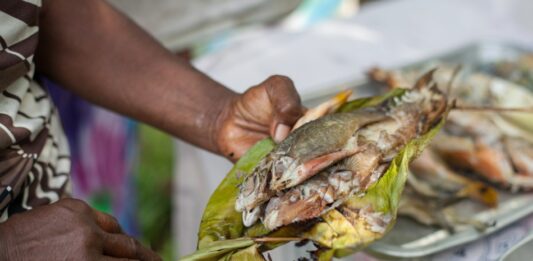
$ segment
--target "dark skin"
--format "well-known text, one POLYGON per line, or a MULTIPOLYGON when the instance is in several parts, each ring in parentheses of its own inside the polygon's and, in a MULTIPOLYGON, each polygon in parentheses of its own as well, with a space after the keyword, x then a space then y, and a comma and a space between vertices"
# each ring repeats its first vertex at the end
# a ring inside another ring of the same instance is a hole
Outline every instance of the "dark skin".
POLYGON ((122 233, 120 226, 113 217, 93 209, 82 201, 74 199, 64 199, 50 205, 43 206, 27 212, 15 215, 0 226, 0 251, 2 260, 142 260, 160 260, 154 252, 143 246, 136 240, 122 233))
MULTIPOLYGON (((39 45, 35 56, 38 70, 63 86, 92 102, 138 120, 152 125, 201 148, 226 156, 230 160, 235 161, 251 146, 260 139, 271 136, 278 141, 283 139, 288 135, 290 128, 301 115, 303 109, 298 95, 290 79, 283 76, 274 76, 240 94, 232 91, 193 68, 190 64, 178 58, 163 47, 130 20, 102 0, 44 0, 40 16, 39 45)), ((0 224, 0 260, 158 260, 159 256, 122 232, 115 218, 93 210, 80 200, 63 199, 55 203, 12 216, 5 222, 0 224)))

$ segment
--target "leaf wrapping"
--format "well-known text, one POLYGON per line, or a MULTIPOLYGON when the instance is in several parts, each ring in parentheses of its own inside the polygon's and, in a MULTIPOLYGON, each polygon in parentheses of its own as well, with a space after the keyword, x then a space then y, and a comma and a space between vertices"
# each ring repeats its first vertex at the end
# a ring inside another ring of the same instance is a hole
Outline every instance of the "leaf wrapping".
MULTIPOLYGON (((258 247, 251 238, 266 236, 270 238, 285 237, 300 237, 312 240, 321 247, 316 253, 319 260, 329 260, 332 256, 341 257, 355 252, 381 237, 392 228, 395 220, 400 196, 404 186, 408 172, 408 164, 429 142, 435 135, 443 124, 443 119, 439 124, 423 135, 410 141, 396 156, 380 179, 368 189, 364 195, 354 195, 338 207, 331 210, 322 216, 319 222, 304 226, 300 224, 295 224, 284 227, 272 232, 267 230, 260 222, 249 228, 244 227, 241 213, 235 210, 235 201, 239 192, 239 186, 246 176, 251 174, 255 166, 275 147, 275 143, 269 138, 258 142, 237 162, 212 195, 204 211, 198 235, 198 251, 193 255, 196 259, 185 260, 228 260, 241 255, 258 260, 262 260, 263 256, 252 254, 248 255, 244 253, 255 253, 258 247), (195 255, 197 252, 218 251, 217 253, 195 255)), ((383 95, 355 100, 342 106, 337 112, 347 112, 379 104, 390 98, 402 95, 405 89, 395 89, 383 95)), ((285 243, 281 241, 277 243, 261 244, 261 250, 271 249, 285 243)))

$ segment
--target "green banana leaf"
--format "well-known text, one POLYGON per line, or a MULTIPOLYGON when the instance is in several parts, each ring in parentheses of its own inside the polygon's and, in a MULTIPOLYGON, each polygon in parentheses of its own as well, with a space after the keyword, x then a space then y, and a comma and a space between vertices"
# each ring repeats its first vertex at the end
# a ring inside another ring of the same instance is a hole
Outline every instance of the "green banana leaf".
MULTIPOLYGON (((239 238, 237 239, 225 240, 212 242, 208 245, 192 254, 181 259, 182 261, 203 260, 231 260, 232 256, 235 256, 235 249, 243 249, 242 253, 238 253, 242 256, 244 256, 247 254, 254 254, 252 249, 257 249, 257 246, 253 240, 249 238, 239 238)), ((262 260, 260 259, 249 259, 252 260, 262 260)))
MULTIPOLYGON (((338 211, 334 209, 322 216, 323 221, 309 227, 289 226, 283 227, 271 233, 259 222, 251 228, 245 228, 242 222, 242 215, 235 210, 235 201, 239 192, 239 185, 247 175, 250 175, 256 165, 275 147, 275 143, 270 139, 265 139, 255 144, 235 165, 212 195, 205 209, 201 222, 198 237, 198 251, 190 256, 185 260, 217 260, 241 255, 240 251, 251 251, 250 248, 259 249, 250 238, 265 236, 270 238, 285 237, 304 237, 312 240, 324 247, 316 252, 320 260, 328 260, 333 256, 343 256, 354 252, 383 236, 375 234, 365 235, 363 226, 356 227, 338 211), (207 255, 206 252, 218 251, 216 255, 207 255), (235 244, 235 239, 249 244, 235 244), (224 251, 215 250, 222 247, 224 251)), ((396 216, 399 198, 404 185, 407 173, 407 166, 410 160, 423 149, 425 145, 435 134, 443 123, 441 123, 425 135, 412 141, 397 155, 384 175, 367 192, 363 197, 355 196, 342 205, 353 207, 371 205, 374 210, 396 216)), ((383 95, 359 99, 346 103, 337 112, 347 112, 370 106, 375 106, 390 98, 402 95, 406 91, 403 89, 395 89, 383 95)), ((280 242, 261 245, 261 250, 273 249, 287 241, 280 240, 280 242)), ((387 231, 392 227, 393 221, 387 226, 387 231)))
POLYGON ((382 95, 378 96, 369 97, 361 98, 348 102, 341 106, 336 112, 348 112, 352 111, 366 107, 372 106, 376 106, 393 97, 400 96, 405 93, 406 89, 396 88, 382 95))
POLYGON ((239 190, 238 186, 242 183, 245 177, 251 173, 260 160, 264 157, 274 148, 275 144, 271 139, 264 139, 255 144, 252 148, 248 150, 234 166, 214 192, 210 198, 203 214, 198 235, 199 240, 198 245, 198 249, 202 249, 206 246, 215 241, 238 238, 244 235, 244 226, 242 222, 242 214, 235 210, 235 200, 238 196, 239 190))
POLYGON ((265 259, 259 250, 259 246, 257 244, 253 244, 255 245, 252 245, 247 248, 241 250, 235 251, 227 255, 222 259, 220 260, 229 261, 234 261, 232 260, 239 261, 264 261, 265 259))

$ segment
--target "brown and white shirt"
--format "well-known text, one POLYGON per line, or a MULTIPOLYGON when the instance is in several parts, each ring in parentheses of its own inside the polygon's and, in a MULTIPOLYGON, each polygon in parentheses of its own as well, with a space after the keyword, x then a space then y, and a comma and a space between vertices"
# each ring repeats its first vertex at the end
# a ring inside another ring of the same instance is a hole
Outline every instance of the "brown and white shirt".
POLYGON ((35 66, 33 62, 35 50, 37 46, 39 29, 38 22, 41 0, 0 0, 0 159, 0 222, 4 221, 13 214, 31 209, 38 206, 52 203, 65 196, 70 192, 69 183, 70 162, 68 145, 59 120, 56 109, 47 93, 33 78, 35 66))

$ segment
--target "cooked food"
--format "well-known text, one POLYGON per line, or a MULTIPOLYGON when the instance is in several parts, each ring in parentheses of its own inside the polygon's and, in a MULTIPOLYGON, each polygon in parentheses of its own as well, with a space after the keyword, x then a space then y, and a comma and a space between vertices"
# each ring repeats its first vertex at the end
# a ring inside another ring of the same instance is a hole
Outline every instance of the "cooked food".
MULTIPOLYGON (((480 109, 471 111, 464 110, 450 112, 447 122, 438 136, 431 144, 430 149, 446 162, 450 168, 460 173, 489 183, 497 187, 506 189, 510 191, 533 190, 533 159, 531 151, 533 150, 533 113, 497 110, 507 108, 516 108, 533 109, 533 94, 526 89, 516 84, 481 73, 470 73, 466 72, 457 75, 456 85, 452 90, 456 103, 462 106, 480 109)), ((407 72, 390 72, 378 69, 373 69, 369 76, 380 83, 390 84, 407 85, 415 80, 414 75, 416 70, 407 72)), ((436 81, 442 84, 450 79, 454 73, 454 69, 445 67, 435 75, 436 81)))
POLYGON ((425 133, 439 121, 448 106, 446 96, 438 90, 436 86, 428 87, 425 83, 421 83, 413 89, 380 105, 350 112, 334 113, 308 123, 295 130, 268 155, 261 162, 249 177, 243 182, 235 208, 243 214, 243 223, 247 226, 251 226, 259 219, 267 228, 272 230, 284 225, 312 219, 320 216, 329 210, 338 206, 355 194, 363 193, 379 179, 401 148, 411 140, 425 133))
POLYGON ((355 100, 339 106, 349 94, 341 94, 328 104, 308 112, 303 125, 297 128, 281 143, 275 144, 270 140, 263 140, 248 151, 221 183, 210 199, 203 216, 199 234, 199 250, 191 258, 208 257, 212 259, 227 258, 249 254, 250 258, 257 259, 257 254, 291 240, 310 240, 317 246, 314 256, 329 261, 333 256, 341 257, 357 251, 385 235, 394 226, 400 198, 408 173, 408 163, 421 152, 442 125, 449 106, 447 95, 441 92, 433 80, 433 70, 425 75, 408 90, 394 90, 384 95, 355 100))

